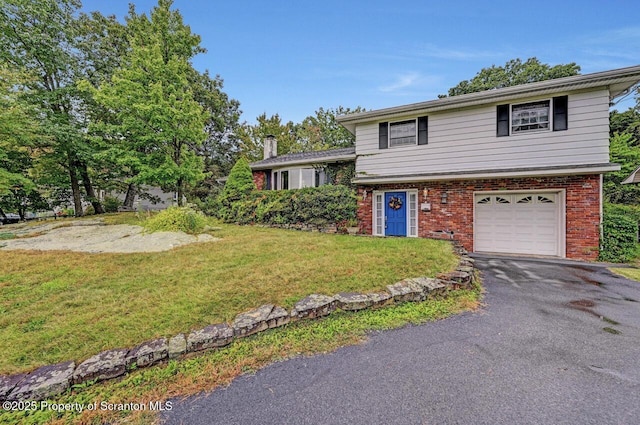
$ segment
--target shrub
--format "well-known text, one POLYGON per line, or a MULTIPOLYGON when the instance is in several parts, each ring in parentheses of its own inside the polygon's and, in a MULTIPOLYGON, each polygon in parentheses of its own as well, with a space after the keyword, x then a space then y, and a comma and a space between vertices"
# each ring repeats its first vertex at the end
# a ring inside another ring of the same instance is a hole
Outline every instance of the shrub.
POLYGON ((246 158, 241 157, 232 168, 221 195, 220 199, 224 207, 230 207, 232 203, 241 199, 249 195, 252 191, 256 189, 253 179, 253 175, 248 162, 246 158))
POLYGON ((604 203, 604 215, 620 215, 625 216, 631 218, 640 224, 640 206, 631 205, 604 203))
POLYGON ((253 223, 266 224, 311 224, 319 226, 356 219, 357 203, 355 193, 347 187, 338 185, 328 185, 315 188, 307 188, 295 190, 265 191, 254 191, 241 200, 234 202, 222 217, 225 221, 243 224, 253 223))
POLYGON ((617 262, 627 262, 633 259, 637 255, 636 243, 637 245, 638 222, 632 218, 624 215, 605 213, 603 223, 603 232, 599 259, 602 261, 617 262))
POLYGON ((118 211, 118 207, 122 204, 121 203, 117 198, 108 196, 104 198, 103 205, 106 213, 113 213, 118 211))
POLYGON ((201 213, 188 206, 184 207, 172 206, 149 218, 143 222, 143 226, 150 232, 163 231, 182 231, 186 233, 195 234, 202 232, 207 224, 207 218, 201 213))

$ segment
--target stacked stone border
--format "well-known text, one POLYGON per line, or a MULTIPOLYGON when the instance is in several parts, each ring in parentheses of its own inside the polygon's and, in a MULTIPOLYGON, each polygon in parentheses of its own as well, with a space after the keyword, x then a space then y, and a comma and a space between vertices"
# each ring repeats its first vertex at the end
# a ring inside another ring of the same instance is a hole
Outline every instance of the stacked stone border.
POLYGON ((145 342, 133 348, 115 349, 104 351, 87 359, 78 365, 71 361, 41 367, 27 374, 0 376, 0 401, 39 401, 62 394, 74 385, 103 381, 121 377, 131 370, 146 367, 191 353, 223 347, 231 343, 234 339, 246 337, 266 330, 283 326, 293 321, 324 317, 336 310, 354 311, 408 302, 420 302, 430 298, 444 297, 451 290, 472 286, 475 281, 474 261, 460 245, 453 245, 460 262, 454 271, 440 275, 436 278, 425 277, 409 278, 387 286, 387 291, 375 293, 341 293, 331 296, 312 294, 298 301, 290 312, 281 307, 268 304, 237 315, 232 324, 222 323, 192 331, 187 335, 181 333, 170 338, 161 338, 145 342))

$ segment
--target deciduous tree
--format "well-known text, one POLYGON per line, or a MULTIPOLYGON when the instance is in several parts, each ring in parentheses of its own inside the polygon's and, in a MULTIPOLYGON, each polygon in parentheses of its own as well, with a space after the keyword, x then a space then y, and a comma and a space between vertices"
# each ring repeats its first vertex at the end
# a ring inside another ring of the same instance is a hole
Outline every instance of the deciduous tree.
POLYGON ((86 160, 92 154, 84 133, 79 97, 75 84, 81 72, 78 49, 76 42, 78 31, 76 16, 81 3, 76 0, 1 0, 0 5, 0 59, 13 67, 37 77, 25 82, 31 91, 30 99, 34 105, 42 106, 42 116, 43 126, 48 136, 47 143, 40 146, 43 157, 51 157, 66 171, 71 189, 76 215, 82 215, 81 181, 96 211, 101 213, 101 206, 94 197, 86 160))
POLYGON ((337 122, 336 116, 354 113, 364 112, 364 108, 357 107, 353 110, 340 106, 334 109, 330 109, 319 108, 314 115, 306 117, 300 125, 297 133, 298 139, 298 148, 302 151, 313 151, 338 148, 350 147, 355 145, 355 136, 337 122))
POLYGON ((576 75, 580 73, 580 67, 576 63, 562 64, 551 66, 540 62, 537 58, 533 57, 524 62, 520 59, 513 59, 509 61, 503 66, 497 66, 493 65, 478 72, 475 77, 469 80, 463 80, 454 87, 450 88, 447 95, 440 95, 439 97, 453 96, 529 83, 564 77, 576 75))
POLYGON ((185 25, 179 12, 171 9, 172 0, 159 0, 158 5, 151 12, 150 16, 136 14, 135 9, 131 6, 127 23, 130 28, 130 49, 123 65, 114 74, 110 81, 101 85, 96 91, 85 81, 81 86, 86 90, 92 91, 95 101, 113 113, 109 121, 98 122, 98 127, 112 144, 111 152, 117 156, 120 165, 129 168, 134 175, 130 182, 149 184, 176 191, 181 205, 187 185, 192 185, 204 179, 203 162, 196 149, 201 146, 206 136, 204 130, 206 119, 202 106, 195 100, 189 77, 192 71, 191 58, 203 50, 200 46, 200 37, 192 33, 189 27, 185 25))

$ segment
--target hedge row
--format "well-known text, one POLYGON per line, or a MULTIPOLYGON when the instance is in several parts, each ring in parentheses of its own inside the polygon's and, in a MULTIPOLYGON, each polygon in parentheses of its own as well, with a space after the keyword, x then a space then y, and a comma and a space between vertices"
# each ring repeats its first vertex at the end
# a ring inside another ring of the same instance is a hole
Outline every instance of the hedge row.
POLYGON ((603 222, 603 232, 599 259, 602 261, 615 262, 628 262, 632 260, 637 256, 638 228, 640 221, 640 208, 631 206, 610 204, 605 204, 603 222))
POLYGON ((219 215, 224 221, 242 224, 298 224, 302 223, 322 226, 341 222, 354 221, 356 217, 357 203, 354 191, 343 185, 327 185, 322 187, 291 190, 267 191, 253 191, 243 199, 233 202, 230 207, 221 206, 219 215))

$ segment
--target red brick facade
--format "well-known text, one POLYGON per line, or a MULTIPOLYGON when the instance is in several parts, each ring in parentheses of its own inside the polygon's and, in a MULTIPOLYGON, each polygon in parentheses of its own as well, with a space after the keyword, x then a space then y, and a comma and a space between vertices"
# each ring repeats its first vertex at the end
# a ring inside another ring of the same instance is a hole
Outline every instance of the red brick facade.
POLYGON ((373 191, 418 189, 418 202, 431 202, 431 208, 429 212, 418 211, 418 237, 435 237, 440 231, 453 232, 453 239, 458 240, 468 251, 473 251, 473 230, 474 192, 481 191, 508 190, 512 191, 552 189, 565 190, 566 230, 566 257, 574 259, 595 260, 599 251, 600 217, 600 174, 592 175, 551 177, 492 179, 449 181, 358 186, 358 217, 362 233, 372 234, 372 217, 373 191), (447 192, 447 204, 441 204, 441 194, 447 192), (423 189, 428 189, 427 200, 423 199, 423 189), (367 197, 363 196, 366 189, 367 197))
POLYGON ((264 171, 252 171, 253 176, 253 180, 257 190, 261 190, 265 189, 266 179, 266 172, 264 171))

